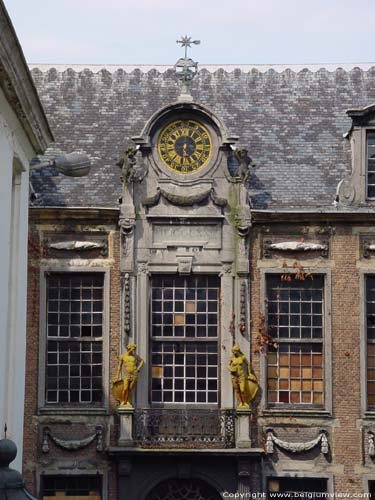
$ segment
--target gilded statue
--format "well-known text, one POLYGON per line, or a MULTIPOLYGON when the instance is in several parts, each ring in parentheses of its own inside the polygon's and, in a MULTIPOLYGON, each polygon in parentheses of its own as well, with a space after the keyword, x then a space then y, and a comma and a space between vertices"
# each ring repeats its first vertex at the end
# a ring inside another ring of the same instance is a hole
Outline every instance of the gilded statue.
POLYGON ((116 376, 113 381, 112 386, 113 393, 115 397, 120 403, 120 407, 132 408, 131 396, 136 384, 139 372, 144 364, 144 360, 136 354, 136 344, 132 343, 127 346, 127 352, 120 355, 116 376), (124 373, 122 379, 121 376, 122 368, 124 368, 124 373))
POLYGON ((242 352, 239 346, 235 345, 232 349, 232 355, 227 366, 231 374, 232 383, 238 402, 238 409, 249 409, 249 404, 256 396, 258 389, 258 384, 256 376, 251 371, 251 367, 250 363, 246 357, 242 352))

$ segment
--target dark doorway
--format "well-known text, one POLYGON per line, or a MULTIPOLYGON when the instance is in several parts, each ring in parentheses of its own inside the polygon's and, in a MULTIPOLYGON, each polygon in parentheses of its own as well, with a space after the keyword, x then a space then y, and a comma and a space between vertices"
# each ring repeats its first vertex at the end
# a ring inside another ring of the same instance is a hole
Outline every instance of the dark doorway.
POLYGON ((146 498, 146 500, 222 500, 221 496, 212 487, 202 480, 196 479, 179 479, 177 478, 164 481, 160 483, 150 492, 146 498))

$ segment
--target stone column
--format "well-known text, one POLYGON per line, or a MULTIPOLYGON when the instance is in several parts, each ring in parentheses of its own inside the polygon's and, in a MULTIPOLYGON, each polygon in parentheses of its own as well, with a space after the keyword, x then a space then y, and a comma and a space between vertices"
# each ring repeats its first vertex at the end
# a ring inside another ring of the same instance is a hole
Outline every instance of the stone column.
POLYGON ((150 365, 149 354, 149 276, 147 263, 139 263, 138 267, 137 286, 137 294, 136 292, 137 302, 136 306, 137 308, 136 334, 137 352, 141 358, 145 361, 144 365, 138 377, 136 388, 136 406, 139 408, 144 408, 148 407, 148 394, 149 390, 148 386, 150 365))
POLYGON ((233 390, 230 373, 227 368, 227 364, 231 355, 232 339, 229 328, 233 313, 233 285, 232 268, 231 264, 224 264, 221 274, 221 339, 219 345, 221 352, 221 404, 222 408, 233 408, 234 403, 233 396, 233 390))

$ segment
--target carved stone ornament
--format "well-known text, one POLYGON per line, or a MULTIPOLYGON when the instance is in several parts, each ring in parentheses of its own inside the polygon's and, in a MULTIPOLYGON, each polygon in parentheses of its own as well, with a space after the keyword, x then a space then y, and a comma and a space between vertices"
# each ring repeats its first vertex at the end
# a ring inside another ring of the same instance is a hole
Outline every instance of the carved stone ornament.
POLYGON ((299 241, 287 241, 283 242, 273 243, 269 240, 264 240, 264 247, 263 251, 264 257, 269 258, 271 257, 271 251, 284 252, 320 252, 323 257, 328 257, 328 243, 319 243, 299 241))
POLYGON ((131 334, 130 333, 131 317, 131 307, 130 284, 130 277, 129 273, 125 273, 123 277, 124 302, 124 330, 127 335, 131 334))
POLYGON ((253 166, 251 157, 248 154, 248 150, 244 148, 235 149, 228 159, 228 169, 231 177, 227 179, 231 182, 237 182, 239 181, 245 184, 247 184, 251 176, 251 167, 255 167, 253 166))
POLYGON ((180 275, 187 275, 191 274, 192 267, 193 257, 185 256, 187 257, 177 257, 178 267, 178 271, 180 275))
POLYGON ((371 458, 374 458, 375 456, 375 436, 373 432, 369 430, 368 435, 368 453, 371 458))
POLYGON ((50 449, 49 446, 49 438, 58 446, 63 449, 71 451, 75 451, 86 447, 92 443, 96 438, 97 440, 96 450, 99 452, 103 451, 103 426, 99 425, 96 428, 95 433, 82 439, 73 440, 69 440, 58 438, 57 436, 53 435, 48 426, 43 429, 42 450, 44 453, 48 453, 50 449))
POLYGON ((101 249, 106 250, 106 242, 83 241, 75 240, 71 240, 67 241, 53 242, 47 243, 47 247, 54 250, 67 251, 85 251, 90 250, 101 249))
POLYGON ((363 257, 367 259, 371 258, 370 257, 375 255, 375 244, 372 240, 364 239, 362 241, 363 257))
POLYGON ((147 168, 143 160, 142 154, 140 150, 136 147, 129 146, 125 152, 122 158, 115 164, 121 168, 121 180, 123 184, 128 185, 132 182, 140 182, 144 179, 147 174, 147 168))
POLYGON ((310 441, 304 442, 288 442, 280 439, 275 436, 272 429, 267 429, 266 446, 266 453, 270 455, 274 453, 274 445, 276 445, 283 450, 294 453, 299 453, 308 451, 320 444, 321 453, 325 455, 329 453, 329 444, 326 430, 320 430, 319 435, 314 439, 310 441))
POLYGON ((155 194, 143 200, 143 206, 150 207, 157 205, 161 197, 162 197, 173 205, 180 206, 191 206, 198 203, 201 203, 208 199, 211 199, 215 205, 222 207, 227 206, 227 200, 224 199, 217 196, 214 189, 210 186, 204 188, 198 187, 190 187, 187 195, 187 191, 186 187, 171 185, 162 188, 158 187, 155 194))

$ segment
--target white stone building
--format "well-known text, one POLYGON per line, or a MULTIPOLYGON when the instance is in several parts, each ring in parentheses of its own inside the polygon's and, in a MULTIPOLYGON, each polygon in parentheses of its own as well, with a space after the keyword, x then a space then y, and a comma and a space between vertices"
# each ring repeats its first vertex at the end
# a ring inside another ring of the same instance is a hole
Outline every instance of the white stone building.
POLYGON ((0 226, 0 419, 1 438, 6 423, 8 430, 7 435, 16 442, 18 449, 17 459, 12 466, 20 470, 22 455, 25 373, 26 303, 28 207, 29 195, 29 161, 37 155, 44 152, 48 144, 53 138, 31 77, 20 45, 8 14, 2 1, 0 0, 0 226))

